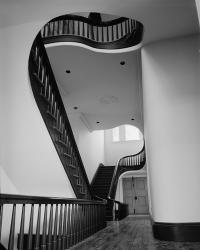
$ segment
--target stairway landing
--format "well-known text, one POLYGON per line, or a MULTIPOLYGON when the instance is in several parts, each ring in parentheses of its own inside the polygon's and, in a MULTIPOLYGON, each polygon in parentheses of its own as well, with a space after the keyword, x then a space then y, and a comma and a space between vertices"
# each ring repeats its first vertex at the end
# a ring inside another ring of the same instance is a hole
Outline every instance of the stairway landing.
POLYGON ((162 241, 156 240, 153 238, 150 220, 148 216, 140 216, 138 217, 130 216, 119 222, 117 221, 109 222, 107 227, 93 235, 86 240, 70 249, 73 250, 200 250, 200 243, 174 242, 162 241))

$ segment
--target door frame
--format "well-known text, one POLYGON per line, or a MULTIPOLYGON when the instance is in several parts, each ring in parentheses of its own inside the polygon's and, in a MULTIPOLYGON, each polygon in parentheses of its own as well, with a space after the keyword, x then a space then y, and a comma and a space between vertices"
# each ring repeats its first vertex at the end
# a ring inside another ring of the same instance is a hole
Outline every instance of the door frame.
POLYGON ((150 213, 150 202, 149 191, 148 180, 146 171, 145 173, 134 173, 136 172, 133 173, 128 176, 121 176, 121 182, 122 190, 122 194, 123 204, 124 202, 123 187, 123 179, 134 178, 134 179, 137 178, 146 178, 147 190, 148 208, 148 213, 146 214, 140 214, 142 215, 138 214, 139 215, 135 214, 134 216, 149 215, 150 213))

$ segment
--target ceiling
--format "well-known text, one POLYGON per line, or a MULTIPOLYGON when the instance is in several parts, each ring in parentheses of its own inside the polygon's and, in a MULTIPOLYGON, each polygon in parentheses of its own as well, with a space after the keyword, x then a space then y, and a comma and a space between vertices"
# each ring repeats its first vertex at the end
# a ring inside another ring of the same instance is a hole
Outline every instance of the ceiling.
MULTIPOLYGON (((140 50, 118 54, 112 54, 96 53, 87 49, 75 46, 62 46, 48 47, 47 51, 66 107, 70 115, 78 114, 90 131, 97 129, 103 129, 110 128, 125 123, 133 124, 143 130, 142 111, 141 83, 140 74, 141 69, 140 60, 140 50), (121 66, 119 61, 126 61, 125 65, 121 66), (70 75, 66 73, 67 69, 71 71, 70 75), (75 111, 74 107, 79 107, 75 111)), ((81 12, 97 12, 127 17, 140 21, 144 26, 144 31, 143 44, 145 45, 162 40, 194 34, 198 34, 199 30, 197 12, 194 0, 100 0, 31 0, 0 0, 0 29, 15 25, 20 25, 26 23, 35 23, 44 24, 50 20, 60 15, 81 12)))
POLYGON ((62 46, 55 46, 47 47, 47 51, 52 67, 53 71, 61 93, 63 101, 67 110, 68 114, 79 114, 81 119, 90 131, 94 130, 111 128, 123 124, 132 124, 139 127, 142 129, 142 107, 140 67, 140 50, 120 54, 98 53, 80 47, 74 46, 60 45, 62 46), (66 70, 70 70, 71 73, 66 73, 66 70), (119 64, 123 61, 124 65, 119 64))

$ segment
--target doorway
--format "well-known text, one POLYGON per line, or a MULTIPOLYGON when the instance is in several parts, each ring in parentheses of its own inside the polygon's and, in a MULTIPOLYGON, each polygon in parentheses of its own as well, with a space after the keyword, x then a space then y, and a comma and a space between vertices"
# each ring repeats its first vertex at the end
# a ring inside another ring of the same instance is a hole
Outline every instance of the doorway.
POLYGON ((149 212, 148 200, 147 183, 147 178, 145 177, 132 177, 128 178, 123 178, 123 195, 124 203, 128 204, 129 214, 132 215, 136 214, 137 215, 141 215, 148 214, 149 212))

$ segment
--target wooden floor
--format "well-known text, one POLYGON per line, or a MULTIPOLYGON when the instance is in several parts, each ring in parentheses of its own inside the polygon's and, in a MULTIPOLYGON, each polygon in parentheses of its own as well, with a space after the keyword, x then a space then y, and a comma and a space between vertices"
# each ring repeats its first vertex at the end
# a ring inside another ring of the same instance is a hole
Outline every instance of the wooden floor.
POLYGON ((139 217, 130 216, 125 219, 119 222, 110 222, 106 228, 95 234, 86 240, 70 249, 73 250, 177 250, 200 250, 200 243, 189 243, 185 242, 179 243, 155 240, 152 235, 152 231, 150 221, 147 216, 139 217))

